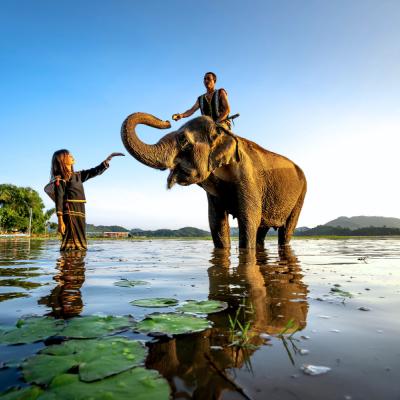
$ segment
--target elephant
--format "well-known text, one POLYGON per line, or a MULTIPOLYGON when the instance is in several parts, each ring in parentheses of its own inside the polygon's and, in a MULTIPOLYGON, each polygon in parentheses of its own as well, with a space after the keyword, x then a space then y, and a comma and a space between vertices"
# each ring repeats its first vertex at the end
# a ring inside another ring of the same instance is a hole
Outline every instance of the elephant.
POLYGON ((285 157, 267 150, 247 139, 237 136, 206 116, 202 116, 189 120, 177 130, 166 134, 155 144, 146 144, 136 135, 136 126, 141 124, 160 129, 167 129, 171 127, 170 122, 161 120, 149 113, 137 112, 128 116, 122 124, 121 133, 122 142, 129 153, 140 162, 150 167, 161 170, 170 169, 166 187, 170 188, 176 183, 184 186, 197 184, 206 191, 208 200, 208 216, 211 233, 215 248, 230 248, 230 232, 228 214, 238 219, 239 232, 239 247, 249 249, 264 246, 264 241, 269 228, 278 229, 278 245, 288 244, 295 229, 307 189, 307 183, 303 171, 294 163, 285 157))

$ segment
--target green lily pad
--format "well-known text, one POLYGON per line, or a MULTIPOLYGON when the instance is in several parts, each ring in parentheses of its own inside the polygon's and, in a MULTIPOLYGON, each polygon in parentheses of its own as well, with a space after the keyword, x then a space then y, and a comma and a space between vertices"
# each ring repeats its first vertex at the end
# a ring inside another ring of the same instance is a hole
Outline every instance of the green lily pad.
POLYGON ((130 280, 123 278, 122 277, 119 281, 115 282, 114 283, 115 286, 124 287, 133 287, 141 285, 149 285, 150 283, 146 281, 138 280, 130 280))
POLYGON ((229 305, 225 302, 213 300, 199 301, 192 300, 188 300, 185 304, 176 309, 178 311, 199 314, 207 314, 219 312, 225 310, 229 305))
POLYGON ((73 356, 61 356, 57 357, 44 354, 40 354, 29 358, 23 363, 23 374, 25 379, 28 383, 47 384, 56 376, 64 373, 68 371, 78 363, 73 356))
POLYGON ((64 321, 48 317, 32 317, 25 319, 20 319, 17 323, 15 328, 6 330, 0 332, 0 344, 23 344, 36 342, 57 334, 64 328, 64 321))
POLYGON ((139 299, 131 302, 129 303, 135 306, 144 307, 156 308, 163 307, 177 306, 176 305, 178 304, 178 300, 177 300, 173 298, 150 298, 146 299, 139 299))
POLYGON ((13 389, 8 391, 1 394, 0 395, 0 399, 3 400, 36 400, 40 395, 43 391, 39 388, 34 386, 32 387, 27 387, 20 389, 13 389))
POLYGON ((332 287, 330 291, 332 294, 343 297, 352 298, 353 296, 350 292, 342 290, 337 287, 332 287))
POLYGON ((184 334, 206 330, 212 326, 211 322, 205 319, 187 315, 171 313, 155 313, 147 316, 145 319, 138 323, 136 329, 140 332, 154 334, 184 334))
POLYGON ((87 316, 83 317, 77 317, 70 320, 66 328, 60 333, 63 335, 72 338, 82 339, 83 338, 95 338, 123 331, 130 327, 134 326, 135 322, 131 317, 105 316, 87 316))
POLYGON ((127 370, 144 363, 147 353, 147 349, 139 342, 119 337, 112 337, 103 339, 89 340, 73 340, 62 343, 64 344, 50 346, 42 350, 41 354, 30 357, 23 365, 23 374, 26 381, 30 383, 45 384, 50 383, 53 378, 61 374, 68 372, 71 368, 78 369, 79 376, 82 381, 89 382, 101 379, 127 370))
POLYGON ((123 400, 127 399, 144 400, 150 400, 154 399, 161 400, 169 400, 170 389, 167 381, 156 371, 138 367, 130 370, 97 382, 87 383, 80 381, 78 375, 68 374, 60 375, 53 380, 49 388, 40 398, 40 400, 85 400, 89 399, 94 400, 123 400))

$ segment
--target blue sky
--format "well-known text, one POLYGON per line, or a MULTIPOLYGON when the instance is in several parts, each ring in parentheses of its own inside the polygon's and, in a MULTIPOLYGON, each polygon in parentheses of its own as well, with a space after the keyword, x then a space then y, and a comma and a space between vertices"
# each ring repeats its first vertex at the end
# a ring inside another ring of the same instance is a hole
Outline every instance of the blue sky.
MULTIPOLYGON (((293 160, 306 172, 309 190, 299 224, 313 226, 342 215, 378 215, 399 217, 398 152, 400 129, 400 24, 400 3, 396 1, 343 0, 331 1, 145 1, 5 1, 0 4, 0 77, 1 81, 0 112, 1 151, 0 166, 0 181, 34 188, 40 192, 48 208, 52 205, 41 189, 48 180, 51 154, 59 148, 69 148, 77 160, 76 169, 94 166, 111 152, 124 150, 120 138, 120 125, 127 115, 136 111, 148 112, 165 119, 192 106, 197 96, 203 92, 202 78, 205 71, 215 71, 218 76, 217 86, 227 89, 232 111, 242 114, 234 128, 235 132, 293 160)), ((166 191, 167 173, 149 169, 128 156, 113 160, 110 171, 86 184, 88 222, 99 224, 120 224, 127 227, 151 228, 193 226, 208 227, 206 194, 198 187, 177 187, 166 191)), ((140 127, 138 133, 146 142, 156 142, 160 136, 160 131, 140 127)))

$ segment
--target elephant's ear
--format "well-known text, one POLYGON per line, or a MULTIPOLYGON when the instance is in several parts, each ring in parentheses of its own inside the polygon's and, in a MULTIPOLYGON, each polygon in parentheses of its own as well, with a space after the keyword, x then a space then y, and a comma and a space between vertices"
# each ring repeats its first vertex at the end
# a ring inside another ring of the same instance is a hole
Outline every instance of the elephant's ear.
POLYGON ((239 146, 239 142, 237 138, 232 135, 230 135, 221 132, 212 143, 211 149, 209 157, 209 170, 212 171, 220 167, 231 163, 240 161, 239 146))

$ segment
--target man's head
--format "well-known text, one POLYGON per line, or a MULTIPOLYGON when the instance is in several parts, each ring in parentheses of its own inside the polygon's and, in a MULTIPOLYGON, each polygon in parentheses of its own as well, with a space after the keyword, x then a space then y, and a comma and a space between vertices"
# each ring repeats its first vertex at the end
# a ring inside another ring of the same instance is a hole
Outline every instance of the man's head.
POLYGON ((204 84, 207 90, 214 90, 215 84, 217 80, 217 77, 215 73, 211 72, 207 72, 204 76, 204 84))

